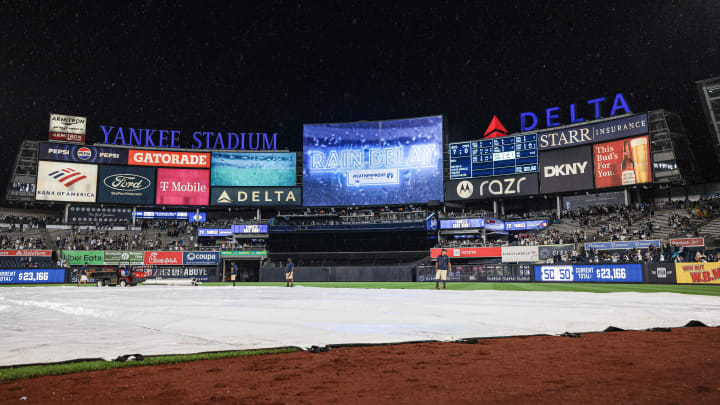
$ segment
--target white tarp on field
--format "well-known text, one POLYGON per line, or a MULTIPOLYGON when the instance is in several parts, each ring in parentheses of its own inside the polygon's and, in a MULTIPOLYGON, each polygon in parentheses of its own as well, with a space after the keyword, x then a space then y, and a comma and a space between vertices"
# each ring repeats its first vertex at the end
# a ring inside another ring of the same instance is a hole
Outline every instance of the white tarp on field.
POLYGON ((665 293, 615 293, 480 291, 456 291, 279 287, 177 287, 147 286, 128 288, 82 288, 66 287, 0 288, 0 366, 101 357, 109 359, 125 354, 163 354, 290 346, 306 347, 325 344, 395 342, 419 340, 453 340, 461 338, 599 331, 610 325, 626 329, 642 329, 661 326, 679 327, 694 319, 713 326, 720 325, 720 299, 716 297, 665 293))

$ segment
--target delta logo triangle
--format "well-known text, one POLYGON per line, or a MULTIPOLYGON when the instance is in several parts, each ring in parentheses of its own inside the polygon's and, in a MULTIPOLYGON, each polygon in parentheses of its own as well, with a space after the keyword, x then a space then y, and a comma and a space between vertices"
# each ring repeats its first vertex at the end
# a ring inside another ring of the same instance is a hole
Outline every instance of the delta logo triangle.
POLYGON ((489 126, 488 127, 485 132, 483 139, 487 138, 491 138, 507 136, 508 132, 498 118, 494 115, 489 126))
POLYGON ((232 203, 232 201, 228 194, 227 195, 227 191, 223 190, 223 191, 217 200, 217 203, 232 203))

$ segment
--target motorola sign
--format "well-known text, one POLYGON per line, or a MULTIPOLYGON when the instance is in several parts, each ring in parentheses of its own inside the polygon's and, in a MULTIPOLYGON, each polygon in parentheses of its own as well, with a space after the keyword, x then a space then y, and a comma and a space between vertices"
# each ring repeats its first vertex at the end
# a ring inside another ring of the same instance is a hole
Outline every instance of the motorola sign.
POLYGON ((540 153, 540 192, 544 194, 549 193, 589 189, 593 189, 593 182, 592 155, 590 146, 579 147, 543 152, 540 153))
POLYGON ((445 183, 445 201, 461 201, 473 199, 478 199, 521 196, 533 195, 538 193, 538 177, 537 173, 529 173, 525 174, 479 178, 449 181, 445 183))

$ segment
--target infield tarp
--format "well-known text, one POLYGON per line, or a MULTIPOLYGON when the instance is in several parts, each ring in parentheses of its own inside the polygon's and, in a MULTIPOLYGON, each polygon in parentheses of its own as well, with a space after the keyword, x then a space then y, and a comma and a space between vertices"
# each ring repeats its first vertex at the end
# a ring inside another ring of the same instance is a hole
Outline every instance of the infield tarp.
POLYGON ((179 287, 145 286, 125 288, 71 287, 0 288, 0 318, 4 322, 0 332, 0 366, 100 357, 110 359, 121 355, 137 353, 148 355, 296 346, 308 348, 313 345, 396 342, 426 340, 450 341, 462 338, 600 331, 611 325, 625 329, 643 329, 653 327, 679 327, 694 319, 712 326, 720 325, 720 301, 717 297, 666 293, 610 293, 554 292, 422 290, 286 287, 179 287))

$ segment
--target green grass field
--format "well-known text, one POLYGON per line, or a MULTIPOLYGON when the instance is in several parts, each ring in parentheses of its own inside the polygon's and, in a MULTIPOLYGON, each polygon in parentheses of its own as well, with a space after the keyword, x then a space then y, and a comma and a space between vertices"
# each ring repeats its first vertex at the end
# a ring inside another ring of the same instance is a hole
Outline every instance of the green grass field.
MULTIPOLYGON (((684 285, 662 284, 621 284, 599 283, 574 283, 570 284, 554 283, 489 283, 467 282, 452 282, 447 284, 448 290, 491 290, 514 291, 534 291, 591 292, 600 293, 623 292, 639 292, 646 293, 661 292, 702 295, 720 296, 720 285, 684 285)), ((436 284, 429 282, 296 282, 296 286, 328 288, 354 288, 377 289, 434 289, 436 284)), ((246 283, 237 283, 237 289, 246 286, 262 286, 285 287, 285 282, 248 282, 246 283)), ((30 284, 26 285, 1 285, 5 287, 25 287, 62 286, 63 284, 51 284, 45 285, 30 284)), ((201 286, 223 286, 232 287, 231 283, 208 282, 201 286)), ((88 288, 96 286, 93 284, 88 284, 88 288)), ((64 284, 71 287, 75 284, 64 284)))
POLYGON ((132 361, 120 362, 99 360, 95 361, 84 361, 61 364, 35 365, 0 368, 0 381, 4 381, 22 379, 48 375, 59 375, 80 372, 108 370, 118 368, 159 365, 204 360, 213 360, 231 357, 239 357, 296 352, 298 348, 284 348, 253 350, 177 355, 172 355, 148 357, 141 361, 132 361))

